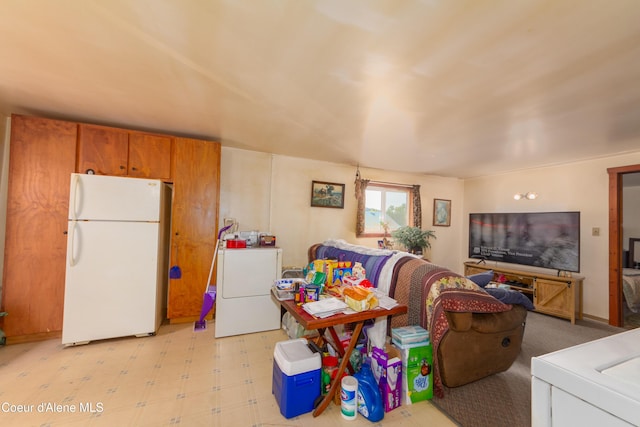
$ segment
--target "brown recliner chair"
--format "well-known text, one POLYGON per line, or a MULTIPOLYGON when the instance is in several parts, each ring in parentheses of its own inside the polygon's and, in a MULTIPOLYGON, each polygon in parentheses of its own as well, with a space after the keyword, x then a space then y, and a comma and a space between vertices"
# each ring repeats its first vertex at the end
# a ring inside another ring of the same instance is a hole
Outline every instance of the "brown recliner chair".
POLYGON ((527 310, 522 305, 514 305, 512 309, 506 312, 492 313, 445 312, 449 327, 440 342, 438 349, 438 363, 441 380, 446 387, 457 387, 509 369, 517 357, 520 351, 524 332, 527 310))

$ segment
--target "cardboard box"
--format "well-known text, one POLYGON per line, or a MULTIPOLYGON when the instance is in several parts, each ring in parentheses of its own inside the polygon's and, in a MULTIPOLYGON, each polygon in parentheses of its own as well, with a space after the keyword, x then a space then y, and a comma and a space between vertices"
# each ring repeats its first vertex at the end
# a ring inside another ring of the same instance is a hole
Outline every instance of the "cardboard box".
POLYGON ((432 349, 431 345, 427 342, 404 345, 399 345, 395 342, 393 343, 399 348, 401 355, 403 376, 402 377, 402 402, 409 405, 417 402, 433 398, 433 364, 432 349))
POLYGON ((354 275, 346 275, 342 277, 342 284, 346 285, 355 286, 361 285, 364 282, 368 280, 365 278, 360 278, 354 275))
POLYGON ((385 412, 388 412, 402 405, 402 381, 403 377, 402 370, 402 363, 399 350, 391 345, 387 345, 384 350, 373 346, 371 358, 371 365, 373 373, 381 393, 385 412))
POLYGON ((348 277, 352 274, 352 270, 349 266, 349 268, 336 268, 334 267, 332 271, 332 284, 335 286, 339 286, 343 284, 343 281, 344 277, 348 277))
POLYGON ((405 345, 417 343, 421 343, 426 341, 428 344, 429 337, 428 331, 419 326, 413 325, 409 326, 394 328, 392 330, 392 340, 397 343, 401 345, 405 345))
POLYGON ((325 259, 319 259, 313 261, 314 270, 317 272, 321 272, 325 274, 325 284, 330 286, 333 285, 333 271, 338 265, 338 261, 325 259))

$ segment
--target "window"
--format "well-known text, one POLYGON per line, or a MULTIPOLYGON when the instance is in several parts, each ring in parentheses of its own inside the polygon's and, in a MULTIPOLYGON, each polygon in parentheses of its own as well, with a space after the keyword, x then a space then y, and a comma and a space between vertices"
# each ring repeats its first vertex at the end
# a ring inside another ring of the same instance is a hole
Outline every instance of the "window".
POLYGON ((412 202, 411 188, 404 186, 399 186, 375 184, 372 183, 367 186, 365 191, 364 234, 370 236, 383 236, 385 232, 384 225, 388 225, 388 232, 390 233, 400 227, 408 225, 412 223, 412 213, 411 200, 412 202))

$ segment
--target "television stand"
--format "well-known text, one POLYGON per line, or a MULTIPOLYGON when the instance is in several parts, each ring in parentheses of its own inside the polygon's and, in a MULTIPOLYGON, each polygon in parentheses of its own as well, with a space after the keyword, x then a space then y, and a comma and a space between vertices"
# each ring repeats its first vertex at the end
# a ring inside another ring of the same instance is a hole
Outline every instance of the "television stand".
POLYGON ((466 276, 492 270, 494 273, 493 282, 509 285, 511 289, 521 292, 531 299, 535 307, 535 311, 570 320, 573 325, 577 319, 582 319, 583 315, 582 308, 582 289, 583 277, 574 275, 568 276, 561 276, 539 273, 532 270, 516 269, 508 267, 493 266, 485 264, 481 265, 474 261, 464 262, 466 276))

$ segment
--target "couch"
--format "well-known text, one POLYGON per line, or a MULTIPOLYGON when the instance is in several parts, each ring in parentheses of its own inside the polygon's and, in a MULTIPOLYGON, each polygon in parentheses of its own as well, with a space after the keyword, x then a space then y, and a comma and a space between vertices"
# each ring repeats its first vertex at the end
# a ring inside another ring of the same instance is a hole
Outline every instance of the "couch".
POLYGON ((419 325, 429 331, 434 357, 434 393, 443 397, 444 387, 457 387, 509 369, 519 354, 525 327, 527 308, 518 304, 506 304, 495 298, 469 279, 446 268, 405 252, 368 248, 347 243, 341 240, 328 240, 322 243, 312 245, 308 251, 309 262, 318 259, 334 259, 340 261, 360 262, 365 267, 367 279, 375 286, 399 302, 408 306, 407 314, 392 317, 388 323, 386 334, 390 335, 391 328, 409 325, 419 325))

